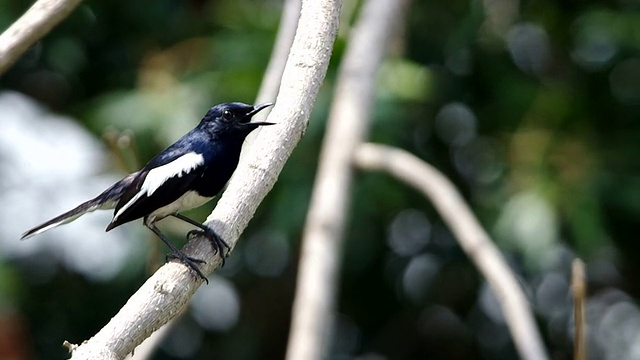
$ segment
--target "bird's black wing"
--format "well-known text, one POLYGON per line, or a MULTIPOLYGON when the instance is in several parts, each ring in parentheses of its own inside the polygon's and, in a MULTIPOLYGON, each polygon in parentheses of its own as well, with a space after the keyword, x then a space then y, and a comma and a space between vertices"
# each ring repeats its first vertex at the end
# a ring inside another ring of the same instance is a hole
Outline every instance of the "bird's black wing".
POLYGON ((192 181, 201 176, 204 170, 204 156, 194 151, 186 152, 176 151, 170 147, 151 161, 141 171, 141 175, 136 180, 123 194, 115 208, 114 218, 107 228, 108 231, 120 225, 148 215, 156 210, 174 202, 187 192, 192 181))
POLYGON ((154 169, 170 163, 178 158, 182 155, 184 155, 183 146, 177 146, 181 144, 180 140, 153 158, 139 171, 140 175, 125 190, 116 206, 115 211, 116 212, 124 205, 130 201, 141 189, 141 187, 150 171, 154 169))

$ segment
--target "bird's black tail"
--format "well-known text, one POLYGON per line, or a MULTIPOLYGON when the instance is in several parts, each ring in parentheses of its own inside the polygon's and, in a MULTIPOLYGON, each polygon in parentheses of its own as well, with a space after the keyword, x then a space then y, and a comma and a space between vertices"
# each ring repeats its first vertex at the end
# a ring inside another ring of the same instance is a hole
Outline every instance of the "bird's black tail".
POLYGON ((26 239, 30 237, 41 233, 56 227, 73 221, 85 214, 100 209, 114 209, 128 185, 130 185, 137 176, 139 172, 136 172, 119 181, 107 189, 102 193, 96 197, 83 203, 76 207, 54 218, 31 229, 22 234, 21 239, 26 239))

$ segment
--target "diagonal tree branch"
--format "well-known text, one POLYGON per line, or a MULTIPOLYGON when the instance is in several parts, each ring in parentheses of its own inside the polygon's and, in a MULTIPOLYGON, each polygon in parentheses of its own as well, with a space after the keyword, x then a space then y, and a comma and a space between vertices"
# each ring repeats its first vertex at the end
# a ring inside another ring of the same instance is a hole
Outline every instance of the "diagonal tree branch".
POLYGON ((32 46, 41 38, 45 36, 50 30, 70 14, 73 9, 82 1, 80 0, 39 0, 21 17, 0 35, 0 76, 32 46))
MULTIPOLYGON (((283 11, 280 22, 278 32, 267 68, 263 77, 262 83, 255 102, 257 104, 271 101, 277 97, 283 72, 285 67, 291 46, 295 37, 301 6, 301 0, 285 0, 283 6, 283 11)), ((143 360, 151 358, 159 344, 179 318, 175 317, 144 341, 141 345, 137 347, 135 353, 126 358, 130 360, 143 360)), ((243 152, 245 155, 250 149, 251 144, 255 141, 255 138, 248 138, 244 143, 248 145, 243 152)), ((254 121, 261 121, 267 117, 262 111, 254 117, 254 121)))
MULTIPOLYGON (((227 189, 206 222, 211 227, 233 247, 260 203, 274 184, 287 159, 305 131, 311 111, 327 69, 337 31, 341 0, 304 0, 296 34, 283 75, 276 104, 268 119, 279 124, 266 131, 262 131, 257 142, 239 166, 227 189)), ((161 267, 129 300, 110 322, 93 337, 73 350, 72 359, 122 359, 155 330, 182 311, 197 288, 202 284, 202 280, 195 276, 182 264, 171 262, 161 267)), ((189 242, 184 250, 187 255, 206 260, 207 264, 202 266, 203 273, 209 274, 222 263, 214 254, 207 240, 199 238, 189 242)))
POLYGON ((351 157, 357 146, 366 137, 375 89, 375 75, 386 51, 386 44, 407 0, 368 0, 364 5, 349 42, 340 70, 321 153, 318 171, 303 235, 302 252, 299 268, 287 354, 289 360, 305 359, 310 360, 325 358, 327 339, 334 313, 340 258, 340 252, 347 216, 351 189, 352 171, 351 157))
POLYGON ((455 235, 460 245, 485 278, 497 296, 521 359, 532 360, 544 360, 548 359, 543 343, 535 325, 534 317, 521 287, 502 255, 478 222, 462 197, 451 182, 436 169, 418 158, 405 151, 387 146, 368 144, 362 144, 355 153, 355 163, 363 169, 384 171, 419 190, 430 199, 436 209, 455 235))

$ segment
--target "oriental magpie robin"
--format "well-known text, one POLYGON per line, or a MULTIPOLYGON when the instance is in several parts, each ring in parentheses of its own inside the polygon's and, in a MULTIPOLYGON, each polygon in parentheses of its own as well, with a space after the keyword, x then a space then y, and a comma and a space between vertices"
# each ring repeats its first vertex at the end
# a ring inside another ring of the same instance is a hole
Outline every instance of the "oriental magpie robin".
POLYGON ((225 248, 229 249, 229 245, 211 229, 179 213, 202 205, 219 193, 230 178, 238 163, 242 145, 247 135, 261 125, 273 125, 268 122, 250 122, 253 115, 273 104, 267 103, 254 106, 236 102, 216 105, 210 109, 196 127, 152 159, 140 170, 127 176, 110 187, 96 197, 81 204, 75 208, 25 232, 20 239, 25 239, 76 219, 86 213, 99 209, 115 209, 113 219, 107 227, 106 231, 136 219, 143 218, 144 225, 157 235, 173 252, 166 256, 179 259, 206 281, 207 279, 197 266, 202 260, 189 257, 176 248, 157 227, 155 222, 172 215, 199 228, 186 233, 188 238, 194 235, 202 235, 210 240, 214 249, 222 259, 224 264, 225 248))

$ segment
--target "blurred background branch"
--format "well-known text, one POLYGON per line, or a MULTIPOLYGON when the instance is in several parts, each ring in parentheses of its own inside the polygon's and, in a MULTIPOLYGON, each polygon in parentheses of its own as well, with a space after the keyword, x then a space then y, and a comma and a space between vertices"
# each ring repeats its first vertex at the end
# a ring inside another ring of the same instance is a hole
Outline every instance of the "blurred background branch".
MULTIPOLYGON (((280 85, 283 72, 284 71, 291 47, 293 43, 298 25, 298 20, 300 15, 302 0, 284 0, 282 13, 279 25, 279 29, 268 64, 263 76, 261 85, 255 100, 256 104, 268 102, 272 102, 276 99, 280 85)), ((260 132, 255 132, 248 135, 244 145, 244 149, 249 149, 260 132)), ((260 113, 255 116, 255 121, 261 121, 267 117, 272 109, 265 109, 264 114, 260 113)), ((248 152, 244 151, 240 154, 244 158, 248 152)))
POLYGON ((408 1, 392 0, 366 0, 351 33, 339 72, 321 152, 317 174, 302 238, 302 245, 287 353, 287 359, 322 359, 326 357, 332 320, 336 313, 335 304, 338 290, 342 243, 344 238, 344 230, 349 218, 352 176, 351 156, 357 145, 366 138, 373 107, 377 71, 387 50, 388 40, 400 24, 404 6, 408 6, 408 1))
MULTIPOLYGON (((275 40, 267 68, 262 79, 262 83, 255 101, 256 104, 272 101, 277 97, 283 72, 285 68, 289 53, 295 37, 301 10, 302 0, 283 0, 283 6, 282 13, 278 29, 278 33, 275 40)), ((267 114, 260 114, 255 116, 259 122, 260 117, 266 118, 267 114)))
POLYGON ((362 144, 355 153, 355 162, 361 169, 384 171, 419 190, 430 199, 442 217, 455 235, 460 245, 485 278, 497 296, 521 359, 534 360, 548 359, 542 339, 537 329, 534 316, 527 299, 515 275, 511 270, 500 252, 483 229, 462 197, 451 182, 442 173, 418 158, 405 151, 387 146, 368 144, 362 144))
POLYGON ((0 35, 0 76, 32 46, 72 12, 82 0, 37 0, 29 10, 0 35))
POLYGON ((584 262, 580 259, 574 259, 572 266, 571 288, 573 297, 574 310, 574 360, 587 360, 585 333, 586 331, 585 306, 586 290, 585 267, 584 262))

